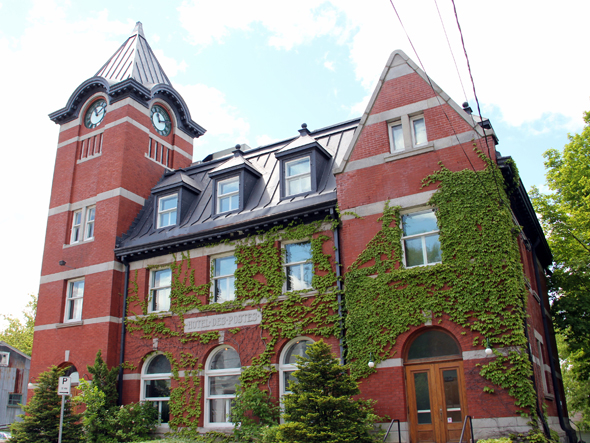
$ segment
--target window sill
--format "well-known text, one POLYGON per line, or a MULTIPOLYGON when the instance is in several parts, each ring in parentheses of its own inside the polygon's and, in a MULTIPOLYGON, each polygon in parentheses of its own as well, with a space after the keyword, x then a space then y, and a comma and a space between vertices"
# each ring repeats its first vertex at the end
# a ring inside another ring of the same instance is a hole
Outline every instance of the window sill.
POLYGON ((84 324, 85 323, 81 320, 77 320, 79 321, 72 321, 61 323, 56 324, 56 328, 60 329, 61 328, 65 328, 69 327, 80 326, 84 324))
POLYGON ((100 153, 90 156, 77 160, 77 164, 79 164, 93 159, 101 156, 101 153, 100 153))
POLYGON ((85 244, 90 243, 94 241, 94 236, 93 238, 77 242, 76 243, 66 244, 63 245, 63 249, 85 244))
POLYGON ((419 147, 415 147, 410 149, 397 152, 390 153, 390 155, 384 158, 384 161, 387 162, 393 161, 411 156, 418 155, 428 152, 434 151, 434 143, 431 142, 427 144, 419 147))
POLYGON ((554 395, 549 393, 544 393, 544 398, 545 400, 554 401, 554 395))
POLYGON ((430 263, 421 265, 411 266, 413 267, 408 267, 404 265, 404 269, 408 270, 413 269, 417 269, 426 267, 433 266, 440 264, 442 264, 442 262, 437 262, 433 263, 430 263))

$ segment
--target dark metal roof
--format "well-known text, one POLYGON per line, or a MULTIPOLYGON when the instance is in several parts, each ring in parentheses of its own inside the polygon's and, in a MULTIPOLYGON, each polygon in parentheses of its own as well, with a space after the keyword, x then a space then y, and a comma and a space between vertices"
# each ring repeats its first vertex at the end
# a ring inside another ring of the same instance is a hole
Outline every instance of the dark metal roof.
POLYGON ((171 85, 170 81, 163 70, 151 48, 145 38, 141 22, 137 22, 136 26, 132 34, 111 57, 96 74, 95 76, 104 78, 111 83, 117 83, 127 79, 132 78, 141 84, 149 88, 156 84, 164 84, 171 85))
POLYGON ((198 245, 219 241, 224 238, 233 238, 300 218, 305 220, 322 219, 336 206, 336 181, 332 171, 335 163, 341 161, 360 119, 356 119, 312 132, 310 137, 331 154, 331 158, 322 172, 317 191, 281 200, 280 183, 280 161, 275 157, 275 153, 293 142, 293 138, 240 153, 240 157, 261 173, 241 211, 218 215, 213 213, 213 194, 214 180, 208 174, 215 170, 223 170, 225 165, 231 166, 237 161, 233 153, 218 159, 196 164, 182 170, 166 173, 154 190, 173 182, 181 183, 180 176, 189 177, 203 192, 190 203, 190 207, 175 226, 159 229, 155 227, 155 197, 153 193, 129 230, 119 241, 115 252, 117 256, 132 261, 156 255, 166 254, 175 250, 186 249, 186 245, 194 243, 198 245))

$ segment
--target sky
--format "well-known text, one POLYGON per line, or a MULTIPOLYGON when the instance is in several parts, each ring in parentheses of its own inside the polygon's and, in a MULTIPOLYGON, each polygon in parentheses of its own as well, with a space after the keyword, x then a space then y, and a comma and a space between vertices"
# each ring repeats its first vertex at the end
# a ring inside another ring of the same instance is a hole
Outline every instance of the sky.
MULTIPOLYGON (((451 0, 302 0, 294 1, 258 0, 242 1, 162 0, 84 2, 67 0, 0 0, 0 80, 3 102, 0 106, 2 173, 0 180, 5 200, 0 213, 0 240, 3 288, 0 297, 0 314, 19 316, 32 293, 37 295, 59 127, 48 119, 48 114, 64 107, 77 86, 94 75, 131 33, 137 21, 141 21, 148 41, 172 83, 186 101, 194 120, 208 131, 195 142, 194 161, 202 160, 207 154, 243 143, 253 147, 298 135, 297 130, 304 121, 311 130, 361 116, 391 51, 400 49, 424 68, 428 75, 459 104, 467 100, 476 111, 474 92, 451 0)), ((506 1, 454 0, 482 115, 490 119, 500 141, 497 150, 516 159, 526 189, 544 184, 543 152, 551 148, 561 149, 568 141, 567 134, 581 131, 583 111, 590 110, 590 62, 585 45, 590 3, 586 0, 567 0, 558 4, 542 0, 506 1)))

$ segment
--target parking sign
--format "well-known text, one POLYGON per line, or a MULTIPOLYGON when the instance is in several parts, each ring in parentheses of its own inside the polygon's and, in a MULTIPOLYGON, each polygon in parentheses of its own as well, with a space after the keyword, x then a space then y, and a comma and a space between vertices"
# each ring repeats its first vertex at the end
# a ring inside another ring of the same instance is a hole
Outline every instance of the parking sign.
POLYGON ((58 389, 58 395, 70 395, 71 378, 69 377, 64 376, 59 378, 58 389))

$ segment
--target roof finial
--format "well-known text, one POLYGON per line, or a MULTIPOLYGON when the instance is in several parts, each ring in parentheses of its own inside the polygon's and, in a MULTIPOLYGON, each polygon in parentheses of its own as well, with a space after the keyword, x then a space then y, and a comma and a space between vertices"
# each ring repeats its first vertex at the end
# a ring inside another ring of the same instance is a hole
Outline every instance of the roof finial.
POLYGON ((235 147, 234 151, 232 151, 235 157, 242 156, 243 154, 241 150, 242 147, 241 144, 236 144, 235 147))
POLYGON ((137 34, 142 37, 145 38, 145 35, 144 35, 142 23, 139 21, 137 21, 134 29, 132 33, 133 34, 137 34))
POLYGON ((300 136, 310 135, 310 131, 307 128, 307 124, 305 123, 304 122, 301 126, 302 129, 299 129, 300 136))

